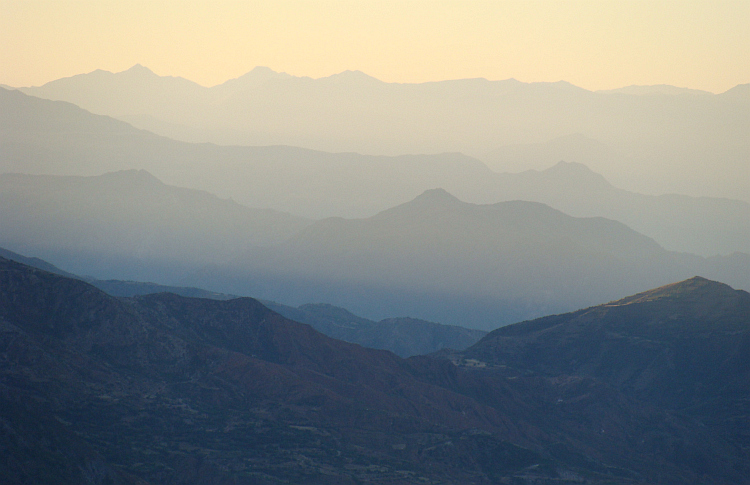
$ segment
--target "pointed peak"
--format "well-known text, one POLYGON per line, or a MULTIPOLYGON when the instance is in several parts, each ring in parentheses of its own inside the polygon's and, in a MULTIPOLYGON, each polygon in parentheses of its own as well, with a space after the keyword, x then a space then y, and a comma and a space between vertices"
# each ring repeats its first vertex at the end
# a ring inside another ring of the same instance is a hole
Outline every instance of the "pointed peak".
POLYGON ((414 202, 421 201, 419 202, 440 203, 460 203, 461 201, 457 198, 442 188, 436 188, 432 189, 428 189, 418 196, 413 200, 414 202))
POLYGON ((222 84, 228 86, 239 84, 248 84, 253 85, 258 82, 264 82, 268 80, 294 77, 289 74, 275 71, 268 67, 264 66, 256 66, 251 70, 237 78, 231 79, 222 84))
POLYGON ((248 74, 256 76, 269 76, 274 75, 279 73, 266 66, 257 66, 247 73, 248 74))
POLYGON ((122 72, 132 74, 143 75, 156 76, 156 74, 148 68, 140 64, 135 64, 130 68, 122 72))
POLYGON ((467 207, 472 205, 461 201, 442 188, 427 189, 421 194, 412 200, 383 211, 372 217, 375 219, 388 218, 397 215, 411 217, 423 217, 431 214, 453 212, 455 209, 467 207))

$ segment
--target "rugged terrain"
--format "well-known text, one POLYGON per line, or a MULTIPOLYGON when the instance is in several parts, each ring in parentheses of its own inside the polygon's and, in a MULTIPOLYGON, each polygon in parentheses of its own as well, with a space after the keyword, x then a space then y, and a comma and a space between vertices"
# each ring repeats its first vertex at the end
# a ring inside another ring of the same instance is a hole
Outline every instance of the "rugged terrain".
MULTIPOLYGON (((705 291, 693 291, 696 279, 599 309, 633 308, 630 326, 654 328, 653 334, 620 332, 640 346, 668 354, 688 340, 709 342, 705 352, 676 353, 674 364, 685 365, 681 385, 706 386, 719 368, 725 378, 719 385, 726 391, 717 402, 712 392, 697 392, 692 399, 659 388, 661 376, 674 367, 657 359, 641 360, 655 377, 638 381, 637 393, 610 377, 619 374, 605 355, 581 360, 613 371, 596 373, 567 365, 552 371, 547 359, 501 363, 506 348, 498 336, 521 335, 545 325, 546 320, 515 325, 491 334, 463 354, 447 353, 404 360, 388 352, 368 349, 325 337, 306 325, 290 321, 250 298, 222 301, 187 298, 166 293, 118 300, 86 283, 0 259, 0 446, 3 450, 2 482, 11 483, 488 483, 747 483, 750 460, 739 432, 728 432, 730 419, 741 421, 747 368, 748 294, 698 279, 705 291), (715 420, 701 419, 700 406, 725 406, 727 411, 715 420)), ((587 327, 610 329, 610 320, 567 316, 590 324, 564 335, 563 349, 588 338, 587 327)))

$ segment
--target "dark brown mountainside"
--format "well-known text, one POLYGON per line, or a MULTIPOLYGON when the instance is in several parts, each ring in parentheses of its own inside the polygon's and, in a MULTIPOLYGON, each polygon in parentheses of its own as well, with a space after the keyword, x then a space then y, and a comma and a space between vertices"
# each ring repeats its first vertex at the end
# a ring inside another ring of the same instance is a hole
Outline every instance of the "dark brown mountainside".
POLYGON ((666 483, 742 483, 747 475, 747 456, 696 421, 639 401, 591 377, 548 377, 528 372, 512 373, 455 365, 445 359, 426 357, 403 360, 388 352, 367 349, 325 337, 308 326, 290 321, 249 298, 221 301, 185 298, 166 293, 118 300, 83 282, 62 277, 0 258, 0 480, 4 483, 97 483, 238 484, 273 483, 587 483, 595 484, 666 483))
POLYGON ((554 378, 592 378, 641 401, 652 403, 662 408, 687 414, 729 438, 737 448, 747 451, 750 446, 750 309, 750 293, 699 277, 679 282, 606 304, 567 314, 546 317, 505 327, 492 332, 465 352, 452 357, 457 361, 534 373, 554 378))

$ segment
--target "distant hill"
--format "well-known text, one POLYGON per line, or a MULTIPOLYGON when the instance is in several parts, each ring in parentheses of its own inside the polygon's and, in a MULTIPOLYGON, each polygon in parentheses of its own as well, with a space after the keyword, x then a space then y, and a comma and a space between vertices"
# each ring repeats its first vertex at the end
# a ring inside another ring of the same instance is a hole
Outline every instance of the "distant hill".
MULTIPOLYGON (((0 478, 4 483, 104 483, 119 484, 180 482, 201 485, 220 483, 478 483, 584 483, 602 485, 693 483, 726 485, 747 483, 750 461, 745 451, 712 420, 700 422, 681 412, 661 407, 659 401, 638 400, 594 378, 571 375, 550 377, 532 370, 457 365, 436 355, 404 360, 388 352, 369 349, 325 337, 306 325, 290 321, 250 298, 220 301, 161 294, 117 300, 79 280, 69 279, 0 258, 0 363, 0 419, 3 424, 0 478)), ((709 323, 742 308, 726 292, 718 299, 709 293, 699 317, 709 323)), ((708 372, 718 362, 725 371, 748 367, 717 347, 710 347, 708 372)), ((696 323, 676 338, 653 342, 658 352, 709 329, 696 323)), ((733 332, 735 348, 747 332, 747 311, 724 328, 733 332)), ((582 344, 587 335, 569 334, 568 346, 582 344)))
MULTIPOLYGON (((651 237, 667 249, 709 256, 739 252, 750 253, 750 203, 737 200, 668 194, 657 196, 639 194, 616 188, 601 176, 582 164, 565 162, 559 162, 542 171, 528 171, 515 174, 498 174, 492 186, 483 194, 479 193, 455 192, 466 195, 463 199, 471 202, 488 203, 504 200, 527 200, 541 202, 575 217, 604 217, 622 222, 635 230, 651 237)), ((562 147, 565 143, 562 139, 556 147, 562 147)))
MULTIPOLYGON (((577 163, 562 163, 545 170, 516 173, 494 173, 478 160, 460 154, 378 157, 346 153, 335 154, 290 147, 228 147, 177 142, 142 131, 114 119, 92 115, 72 105, 33 98, 16 91, 0 90, 0 171, 34 174, 93 175, 128 169, 144 169, 167 184, 207 191, 251 207, 265 207, 313 218, 336 216, 355 218, 367 217, 412 199, 426 190, 440 187, 468 202, 485 204, 509 200, 539 201, 573 216, 600 216, 618 220, 653 238, 667 249, 709 256, 739 252, 750 253, 750 204, 739 201, 671 195, 658 197, 637 194, 613 187, 606 179, 577 163)), ((560 159, 584 161, 591 166, 609 157, 614 148, 579 134, 564 137, 546 144, 516 145, 504 151, 508 161, 542 160, 540 169, 557 163, 560 159)))
POLYGON ((0 257, 21 263, 28 266, 39 269, 62 276, 75 279, 83 279, 80 276, 67 272, 46 261, 36 257, 28 257, 0 247, 0 257))
POLYGON ((318 331, 333 338, 362 345, 366 347, 392 351, 402 357, 407 357, 432 353, 445 348, 457 349, 461 350, 477 342, 487 332, 463 327, 445 325, 413 318, 403 317, 385 319, 377 322, 356 316, 345 309, 328 304, 305 304, 296 308, 272 302, 263 302, 266 306, 290 319, 310 325, 318 331))
POLYGON ((746 102, 750 101, 750 83, 738 85, 719 95, 733 101, 746 102))
POLYGON ((227 266, 208 268, 187 279, 190 285, 208 287, 221 292, 252 294, 265 299, 296 305, 312 301, 325 301, 374 320, 400 315, 485 330, 532 317, 587 306, 695 274, 738 278, 738 286, 750 287, 747 277, 738 274, 749 267, 750 258, 738 259, 736 272, 722 265, 726 258, 707 259, 663 250, 655 241, 617 222, 601 218, 573 218, 540 203, 518 201, 484 205, 464 203, 442 189, 429 190, 412 201, 365 219, 331 218, 316 222, 283 244, 248 253, 227 266))
POLYGON ((289 237, 309 224, 307 220, 271 210, 251 209, 204 192, 165 185, 147 172, 131 170, 90 177, 37 176, 16 174, 0 174, 0 244, 11 250, 38 255, 78 274, 89 275, 102 279, 154 280, 156 276, 175 279, 181 272, 199 265, 229 261, 254 246, 272 244, 289 237))
POLYGON ((209 291, 197 288, 169 286, 146 282, 115 280, 101 280, 88 276, 79 276, 63 270, 39 258, 25 256, 0 247, 0 257, 17 262, 52 273, 70 278, 82 280, 96 287, 110 295, 118 297, 129 297, 133 296, 167 292, 187 297, 216 299, 224 300, 239 298, 235 295, 228 295, 209 291))

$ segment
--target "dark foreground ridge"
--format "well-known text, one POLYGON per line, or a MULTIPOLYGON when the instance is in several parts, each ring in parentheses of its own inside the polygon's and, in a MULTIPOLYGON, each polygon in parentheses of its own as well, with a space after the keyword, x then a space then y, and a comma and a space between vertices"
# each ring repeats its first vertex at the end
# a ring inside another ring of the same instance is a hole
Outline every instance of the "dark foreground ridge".
MULTIPOLYGON (((305 304, 297 308, 273 302, 263 301, 264 305, 288 319, 311 325, 315 330, 335 339, 358 344, 366 347, 391 351, 402 357, 427 354, 446 348, 462 350, 475 343, 488 332, 484 331, 442 324, 406 317, 390 318, 377 322, 354 315, 345 309, 328 304, 305 304)), ((213 292, 198 288, 169 286, 146 282, 115 280, 101 280, 91 277, 83 277, 66 272, 47 262, 38 258, 24 256, 0 247, 0 256, 36 268, 60 275, 85 281, 112 296, 121 297, 129 297, 168 292, 187 297, 222 300, 240 298, 236 295, 213 292)))
MULTIPOLYGON (((327 338, 306 325, 290 321, 248 297, 226 301, 188 298, 166 293, 132 298, 113 298, 88 284, 0 258, 0 483, 228 484, 301 483, 580 483, 603 484, 660 483, 747 483, 750 461, 738 435, 726 432, 725 421, 697 419, 702 401, 665 403, 647 393, 636 394, 594 373, 560 372, 482 361, 472 355, 491 350, 494 332, 466 353, 451 356, 458 365, 438 355, 403 360, 393 354, 327 338)), ((718 340, 710 345, 714 362, 737 386, 748 385, 736 369, 747 369, 748 329, 747 294, 730 290, 703 293, 714 302, 696 303, 707 318, 696 317, 695 330, 711 335, 710 318, 728 322, 734 353, 721 354, 718 340)), ((736 411, 744 393, 728 393, 720 405, 736 411)), ((646 306, 634 314, 657 327, 646 306)), ((596 307, 606 309, 653 304, 649 301, 596 307)), ((677 292, 669 300, 676 309, 684 296, 677 292)))

